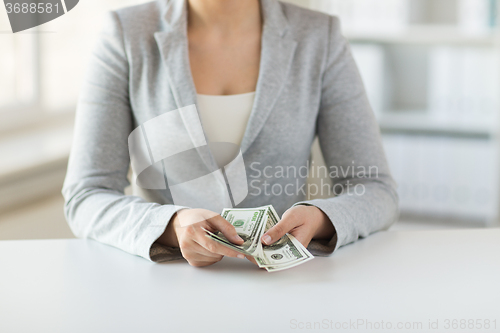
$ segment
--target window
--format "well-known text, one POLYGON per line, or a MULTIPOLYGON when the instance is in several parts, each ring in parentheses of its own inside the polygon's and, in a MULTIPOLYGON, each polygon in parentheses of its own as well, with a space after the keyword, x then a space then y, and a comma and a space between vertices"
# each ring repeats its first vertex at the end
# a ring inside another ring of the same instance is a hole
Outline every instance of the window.
POLYGON ((107 11, 144 2, 144 0, 83 0, 72 10, 66 14, 52 21, 38 27, 14 34, 12 33, 6 11, 2 5, 0 9, 0 131, 12 129, 14 127, 74 112, 79 92, 91 51, 101 27, 100 20, 107 11))
POLYGON ((4 114, 13 110, 24 110, 32 108, 36 105, 38 96, 38 89, 37 80, 38 76, 36 54, 37 56, 37 39, 34 33, 14 34, 10 33, 10 27, 6 21, 0 20, 0 42, 1 46, 0 50, 0 114, 4 114))

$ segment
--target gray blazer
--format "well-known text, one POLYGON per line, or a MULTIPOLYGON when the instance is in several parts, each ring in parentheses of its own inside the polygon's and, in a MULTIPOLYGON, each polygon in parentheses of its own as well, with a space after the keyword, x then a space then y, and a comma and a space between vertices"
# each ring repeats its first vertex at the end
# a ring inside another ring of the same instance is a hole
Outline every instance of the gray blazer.
MULTIPOLYGON (((316 255, 330 254, 337 248, 389 226, 396 221, 398 213, 398 199, 383 151, 379 131, 347 42, 341 33, 337 18, 273 0, 261 0, 264 21, 260 70, 254 105, 241 146, 249 188, 248 195, 236 207, 252 207, 273 204, 279 214, 297 203, 314 205, 327 214, 337 231, 331 241, 313 241, 308 248, 316 255), (309 164, 310 148, 317 135, 334 187, 330 198, 304 201, 306 178, 303 171, 309 164)), ((169 189, 143 190, 135 195, 124 195, 124 188, 130 185, 127 176, 130 164, 128 136, 135 128, 164 113, 198 103, 190 70, 186 34, 187 13, 185 0, 159 0, 110 12, 94 51, 78 103, 75 135, 63 191, 66 217, 71 228, 77 237, 88 237, 154 261, 170 260, 181 257, 179 250, 159 246, 154 242, 163 233, 173 214, 182 207, 173 204, 169 189)), ((199 207, 214 210, 213 199, 218 193, 192 193, 199 207)), ((170 127, 163 133, 166 140, 177 140, 175 128, 190 131, 190 121, 170 127)))

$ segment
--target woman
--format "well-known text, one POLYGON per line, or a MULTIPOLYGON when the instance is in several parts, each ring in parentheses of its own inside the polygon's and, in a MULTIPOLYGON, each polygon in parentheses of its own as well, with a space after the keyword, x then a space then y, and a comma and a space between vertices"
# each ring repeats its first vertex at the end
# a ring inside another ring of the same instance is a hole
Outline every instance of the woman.
MULTIPOLYGON (((92 238, 154 261, 165 261, 184 257, 192 266, 205 266, 218 262, 224 255, 235 257, 241 255, 208 239, 203 228, 220 231, 231 241, 239 245, 242 241, 231 224, 218 215, 220 206, 212 203, 220 198, 217 191, 193 191, 188 195, 198 205, 190 207, 179 206, 173 199, 173 187, 142 191, 140 196, 124 196, 130 162, 128 138, 132 130, 174 109, 186 119, 186 106, 197 105, 205 138, 208 142, 223 141, 239 145, 251 190, 237 207, 254 207, 272 204, 283 219, 262 237, 263 244, 271 244, 289 231, 315 255, 328 255, 341 246, 389 226, 397 219, 397 194, 385 159, 377 126, 348 45, 342 36, 337 18, 273 0, 160 0, 111 12, 94 53, 78 105, 75 138, 63 192, 66 201, 65 212, 69 223, 76 236, 92 238), (330 198, 304 201, 306 178, 288 171, 307 167, 311 144, 317 135, 328 167, 341 172, 329 173, 336 188, 343 189, 330 198), (277 194, 269 189, 286 189, 277 194), (368 173, 357 170, 377 170, 368 173)), ((159 130, 169 143, 179 139, 178 131, 190 131, 194 125, 189 121, 184 124, 168 124, 159 130)))

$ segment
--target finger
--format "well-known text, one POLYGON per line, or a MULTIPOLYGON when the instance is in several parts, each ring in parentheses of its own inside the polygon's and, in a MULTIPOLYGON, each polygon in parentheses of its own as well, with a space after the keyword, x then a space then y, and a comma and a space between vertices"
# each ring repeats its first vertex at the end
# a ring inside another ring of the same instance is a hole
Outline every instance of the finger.
POLYGON ((221 259, 215 259, 207 260, 203 258, 195 259, 188 259, 188 263, 192 266, 197 267, 205 267, 214 264, 218 262, 222 259, 222 255, 220 258, 221 259))
POLYGON ((239 245, 243 244, 243 240, 237 233, 233 225, 219 215, 215 216, 207 219, 208 223, 214 228, 218 230, 231 242, 235 244, 239 245))
POLYGON ((208 251, 195 242, 191 241, 189 247, 181 248, 181 252, 183 256, 188 262, 191 266, 200 267, 209 265, 217 262, 221 260, 223 256, 212 253, 208 251))
POLYGON ((196 256, 207 258, 214 259, 222 259, 222 255, 214 253, 213 253, 209 251, 194 240, 193 240, 192 244, 189 249, 189 254, 196 256))
POLYGON ((223 256, 219 255, 213 256, 207 256, 197 253, 196 253, 189 256, 189 261, 198 262, 204 262, 208 263, 210 262, 214 263, 219 261, 222 260, 223 256))
POLYGON ((209 238, 204 235, 202 235, 202 236, 193 240, 196 242, 205 249, 210 252, 214 254, 218 254, 219 255, 244 259, 245 257, 243 254, 235 250, 233 250, 209 238))
POLYGON ((248 256, 245 256, 247 260, 248 260, 254 264, 258 266, 258 265, 254 257, 250 256, 246 255, 248 256))
POLYGON ((301 222, 292 215, 286 216, 273 227, 270 229, 262 236, 261 241, 266 245, 270 245, 277 241, 287 233, 293 229, 300 225, 301 222))

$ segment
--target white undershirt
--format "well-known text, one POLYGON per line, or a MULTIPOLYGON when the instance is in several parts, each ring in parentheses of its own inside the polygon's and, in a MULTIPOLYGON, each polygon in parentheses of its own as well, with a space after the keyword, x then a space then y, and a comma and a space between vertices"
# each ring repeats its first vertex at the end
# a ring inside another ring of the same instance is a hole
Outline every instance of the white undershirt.
MULTIPOLYGON (((198 94, 198 108, 203 128, 209 142, 225 142, 232 143, 239 146, 241 142, 246 129, 247 123, 254 104, 255 92, 232 95, 206 95, 198 94)), ((225 158, 214 155, 218 165, 220 166, 227 162, 225 158)))

